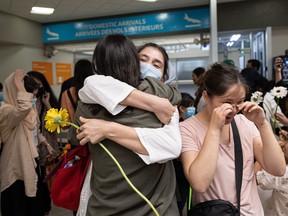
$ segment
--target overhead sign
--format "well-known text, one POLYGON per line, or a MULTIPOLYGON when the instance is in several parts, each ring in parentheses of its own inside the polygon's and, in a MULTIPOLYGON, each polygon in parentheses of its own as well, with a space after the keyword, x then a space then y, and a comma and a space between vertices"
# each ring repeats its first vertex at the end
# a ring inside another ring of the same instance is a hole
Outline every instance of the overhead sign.
POLYGON ((94 39, 101 38, 110 34, 123 34, 128 36, 157 34, 162 33, 170 33, 182 31, 190 31, 210 28, 210 14, 208 6, 203 8, 185 9, 177 11, 173 11, 157 13, 153 13, 136 16, 137 15, 131 16, 119 17, 104 19, 90 20, 86 20, 74 22, 70 22, 50 24, 43 24, 42 28, 43 34, 43 43, 52 43, 94 39))
POLYGON ((50 85, 53 85, 53 78, 52 67, 52 63, 50 62, 32 62, 32 70, 35 71, 42 73, 45 77, 50 85))
POLYGON ((56 82, 58 85, 63 83, 66 80, 72 77, 72 65, 68 63, 56 63, 56 82))

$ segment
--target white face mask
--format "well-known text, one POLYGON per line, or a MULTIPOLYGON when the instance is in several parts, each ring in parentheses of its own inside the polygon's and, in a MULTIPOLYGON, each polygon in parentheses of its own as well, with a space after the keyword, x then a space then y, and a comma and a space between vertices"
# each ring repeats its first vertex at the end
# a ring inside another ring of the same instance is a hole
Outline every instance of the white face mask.
POLYGON ((31 102, 32 102, 32 106, 35 106, 37 101, 37 98, 33 98, 31 102))
POLYGON ((3 92, 0 92, 0 102, 4 101, 4 97, 3 92))
POLYGON ((184 112, 185 119, 189 118, 190 117, 195 115, 196 111, 195 107, 187 107, 186 110, 186 112, 184 112))
POLYGON ((160 80, 162 76, 162 73, 160 71, 150 64, 144 62, 140 62, 140 66, 141 78, 143 79, 147 77, 148 76, 153 77, 158 80, 160 80))

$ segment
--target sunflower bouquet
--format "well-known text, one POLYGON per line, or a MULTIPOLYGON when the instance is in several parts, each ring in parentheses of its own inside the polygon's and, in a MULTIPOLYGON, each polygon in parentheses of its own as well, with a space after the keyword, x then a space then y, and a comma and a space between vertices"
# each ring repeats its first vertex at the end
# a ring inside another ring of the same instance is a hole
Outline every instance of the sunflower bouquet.
MULTIPOLYGON (((75 124, 67 121, 69 115, 67 110, 61 108, 58 112, 58 109, 52 108, 48 110, 44 119, 46 121, 45 126, 45 128, 50 132, 54 132, 56 129, 59 134, 61 130, 61 127, 64 127, 68 125, 75 127, 77 129, 81 128, 75 124)), ((129 179, 125 173, 123 169, 117 160, 107 148, 101 143, 98 144, 106 151, 106 152, 111 158, 115 163, 123 176, 132 189, 149 205, 155 214, 157 216, 159 216, 159 214, 155 208, 149 200, 137 189, 129 179)))

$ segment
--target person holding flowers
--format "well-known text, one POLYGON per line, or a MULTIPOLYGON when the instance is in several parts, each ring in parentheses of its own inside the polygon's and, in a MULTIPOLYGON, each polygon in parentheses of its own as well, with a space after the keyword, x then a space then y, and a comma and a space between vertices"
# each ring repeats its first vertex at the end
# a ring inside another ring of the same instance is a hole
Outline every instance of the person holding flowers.
MULTIPOLYGON (((288 88, 287 82, 287 80, 284 80, 282 75, 283 71, 283 61, 281 57, 276 57, 274 62, 274 66, 275 82, 275 86, 280 87, 280 86, 288 88)), ((288 113, 288 99, 287 94, 286 96, 282 98, 278 101, 278 105, 280 106, 282 110, 284 115, 287 117, 288 113)))
POLYGON ((284 216, 288 215, 288 207, 287 209, 288 203, 288 142, 287 144, 288 136, 287 131, 281 129, 280 135, 281 139, 279 143, 283 151, 286 163, 286 171, 284 175, 280 177, 278 176, 274 176, 268 173, 264 170, 262 170, 260 166, 257 167, 256 174, 258 186, 263 190, 268 191, 272 191, 272 195, 268 197, 263 204, 265 204, 264 208, 265 216, 284 216))
POLYGON ((258 104, 262 104, 263 102, 263 107, 267 121, 269 122, 272 128, 275 135, 279 135, 279 133, 283 125, 281 124, 285 123, 285 119, 281 109, 279 105, 279 101, 283 98, 287 96, 287 88, 285 87, 279 86, 275 86, 271 91, 266 93, 264 97, 263 98, 263 93, 259 91, 254 92, 251 97, 251 101, 256 103, 258 104))
POLYGON ((41 141, 38 136, 37 117, 36 107, 32 104, 36 103, 36 96, 38 92, 39 85, 34 78, 27 76, 23 70, 19 69, 7 78, 4 83, 4 96, 5 104, 0 107, 0 122, 1 140, 3 143, 3 150, 1 154, 0 169, 1 195, 1 214, 4 216, 8 215, 11 216, 43 216, 44 212, 42 198, 42 192, 38 187, 37 159, 38 157, 37 146, 41 141))
MULTIPOLYGON (((98 143, 101 139, 103 144, 111 152, 123 167, 127 175, 135 185, 150 201, 155 207, 160 215, 179 215, 175 193, 176 183, 174 170, 172 161, 157 163, 146 164, 144 161, 148 154, 148 150, 142 145, 132 127, 143 127, 158 128, 163 126, 154 114, 140 109, 128 107, 125 110, 114 116, 108 113, 105 109, 98 105, 94 105, 84 104, 80 102, 78 106, 74 120, 77 125, 81 125, 81 121, 85 123, 92 118, 103 119, 98 121, 97 132, 100 136, 96 139, 98 143), (119 128, 117 122, 128 126, 123 128, 119 128), (135 134, 133 139, 128 138, 127 134, 135 134), (80 115, 84 117, 79 119, 80 115)), ((152 215, 153 213, 151 209, 129 186, 111 159, 96 142, 91 141, 89 147, 92 157, 93 166, 92 170, 91 183, 92 195, 89 200, 87 212, 87 215, 93 215, 97 214, 102 215, 152 215)), ((145 92, 159 96, 169 98, 171 102, 175 105, 179 102, 181 97, 178 97, 173 88, 167 85, 163 85, 160 81, 150 77, 141 82, 139 61, 137 51, 135 46, 129 38, 123 35, 109 35, 101 40, 96 46, 93 57, 93 61, 97 74, 105 75, 109 75, 134 87, 145 92)), ((74 128, 71 128, 69 133, 73 136, 71 140, 72 144, 76 137, 76 132, 74 128)), ((80 132, 85 129, 81 126, 80 132)))
POLYGON ((180 123, 180 128, 182 140, 182 147, 181 160, 183 164, 185 175, 189 182, 193 190, 193 205, 210 200, 220 199, 228 201, 237 207, 236 189, 235 182, 235 163, 234 150, 235 146, 231 123, 234 119, 238 129, 243 153, 243 170, 240 205, 240 216, 246 216, 251 215, 264 216, 263 208, 258 194, 255 176, 253 171, 255 158, 263 168, 269 173, 276 176, 283 176, 285 172, 285 161, 280 147, 266 118, 263 109, 254 102, 244 101, 248 89, 245 80, 235 68, 228 67, 220 63, 213 63, 206 72, 203 79, 204 88, 203 97, 206 103, 206 107, 202 111, 180 123))

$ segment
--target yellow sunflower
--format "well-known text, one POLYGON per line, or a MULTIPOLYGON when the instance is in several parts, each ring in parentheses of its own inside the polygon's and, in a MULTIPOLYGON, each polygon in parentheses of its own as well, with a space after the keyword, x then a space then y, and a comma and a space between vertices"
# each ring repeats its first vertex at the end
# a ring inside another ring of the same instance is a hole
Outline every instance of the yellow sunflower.
POLYGON ((60 132, 61 127, 65 127, 65 126, 70 123, 68 122, 67 121, 69 115, 67 110, 61 108, 58 112, 58 109, 52 108, 47 111, 47 112, 44 120, 46 121, 45 126, 45 128, 50 132, 54 132, 57 128, 57 133, 61 133, 60 132))

